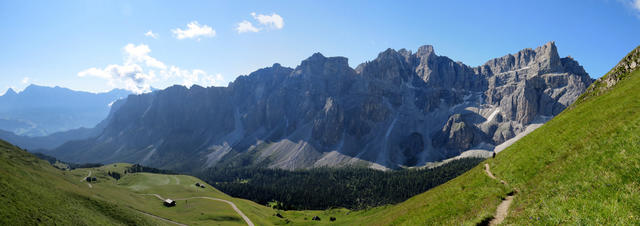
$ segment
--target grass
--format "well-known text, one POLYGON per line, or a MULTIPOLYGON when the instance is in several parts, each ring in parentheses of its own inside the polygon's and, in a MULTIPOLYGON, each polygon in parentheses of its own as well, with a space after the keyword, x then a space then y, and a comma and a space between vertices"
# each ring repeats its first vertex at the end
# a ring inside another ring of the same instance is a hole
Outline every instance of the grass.
POLYGON ((0 225, 32 225, 39 224, 50 225, 54 224, 63 225, 152 225, 160 224, 155 220, 144 217, 119 204, 108 202, 95 198, 85 190, 87 186, 78 180, 73 180, 65 175, 63 171, 54 168, 46 162, 1 140, 0 143, 0 192, 0 200, 4 203, 0 207, 0 225))
POLYGON ((558 116, 548 123, 512 146, 492 162, 494 172, 523 190, 521 195, 516 196, 511 215, 507 219, 506 223, 527 224, 534 222, 542 224, 597 224, 640 225, 640 145, 640 82, 640 69, 636 71, 610 91, 578 105, 558 116))
POLYGON ((92 183, 93 187, 90 191, 100 198, 117 201, 126 205, 131 208, 189 225, 246 225, 243 219, 227 204, 223 202, 203 199, 178 200, 176 206, 171 208, 164 207, 157 197, 144 194, 158 194, 164 198, 179 199, 203 196, 223 199, 231 201, 257 225, 272 225, 284 220, 274 217, 275 210, 246 200, 236 199, 221 192, 195 177, 184 175, 170 175, 147 173, 133 173, 123 174, 124 169, 131 165, 123 163, 116 163, 97 168, 72 170, 68 172, 76 178, 81 178, 87 175, 90 170, 93 176, 98 177, 98 182, 92 183), (120 172, 123 177, 117 181, 106 174, 110 171, 120 172), (205 188, 195 187, 196 183, 204 184, 205 188))
POLYGON ((0 225, 33 225, 37 224, 52 225, 165 225, 168 223, 137 213, 141 211, 189 225, 246 225, 243 219, 227 204, 223 202, 203 199, 182 200, 177 202, 177 206, 170 208, 164 207, 161 201, 154 196, 142 194, 155 193, 167 198, 176 199, 203 196, 225 199, 233 202, 257 225, 265 225, 284 224, 286 220, 275 217, 275 210, 246 200, 232 198, 200 180, 194 177, 183 175, 169 175, 145 173, 123 174, 124 170, 131 164, 111 164, 100 167, 67 171, 57 169, 48 163, 4 141, 0 141, 0 199, 4 205, 0 205, 0 225), (83 179, 90 172, 97 179, 90 188, 83 179), (123 176, 119 181, 107 175, 109 171, 119 173, 123 176), (206 188, 197 188, 194 183, 205 184, 206 188))

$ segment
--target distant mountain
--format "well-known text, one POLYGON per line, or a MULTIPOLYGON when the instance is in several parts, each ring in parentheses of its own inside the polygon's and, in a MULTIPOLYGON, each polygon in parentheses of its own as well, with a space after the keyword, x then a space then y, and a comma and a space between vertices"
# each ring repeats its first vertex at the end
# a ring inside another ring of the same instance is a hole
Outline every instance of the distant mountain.
POLYGON ((0 96, 0 130, 11 132, 17 135, 32 136, 43 136, 59 132, 82 128, 91 128, 95 126, 108 115, 111 103, 119 99, 125 98, 131 93, 127 90, 117 89, 104 93, 92 93, 72 90, 59 87, 47 87, 34 85, 30 85, 20 93, 16 93, 14 90, 10 89, 2 96, 0 96))
POLYGON ((478 67, 471 67, 436 54, 432 46, 422 46, 415 52, 389 49, 379 54, 375 60, 350 68, 345 57, 325 57, 317 52, 294 69, 283 67, 277 64, 238 78, 227 87, 190 87, 174 86, 161 91, 129 97, 119 110, 113 112, 105 122, 105 129, 98 137, 66 143, 49 154, 70 162, 113 162, 124 161, 183 171, 194 171, 213 166, 261 166, 289 169, 329 166, 357 165, 378 168, 394 168, 418 166, 456 156, 468 150, 478 149, 489 150, 523 132, 531 123, 542 123, 561 112, 578 98, 593 81, 579 64, 570 57, 560 58, 554 43, 550 42, 535 49, 525 49, 515 54, 493 59, 478 67))
MULTIPOLYGON (((97 125, 91 128, 83 128, 72 129, 67 131, 57 132, 44 136, 34 136, 34 137, 23 135, 16 135, 15 133, 3 130, 0 130, 0 139, 2 139, 29 151, 41 152, 53 149, 67 142, 75 140, 82 140, 98 136, 102 132, 106 125, 106 122, 109 121, 110 117, 108 117, 97 125)), ((110 111, 116 111, 125 101, 125 99, 120 99, 110 104, 110 111)))
POLYGON ((17 135, 12 132, 0 130, 0 135, 1 139, 8 141, 22 148, 27 150, 32 151, 40 149, 51 149, 57 147, 66 142, 73 140, 80 140, 85 139, 99 135, 94 132, 96 130, 85 128, 80 128, 72 130, 63 132, 57 132, 46 136, 34 137, 25 136, 17 135))

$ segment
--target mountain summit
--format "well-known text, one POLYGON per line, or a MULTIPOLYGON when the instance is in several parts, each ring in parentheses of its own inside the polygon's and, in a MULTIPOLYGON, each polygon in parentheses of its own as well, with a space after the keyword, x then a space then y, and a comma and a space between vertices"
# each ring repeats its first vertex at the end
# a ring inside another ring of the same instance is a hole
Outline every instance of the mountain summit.
POLYGON ((129 97, 117 111, 113 111, 105 122, 105 129, 100 136, 87 140, 70 142, 49 153, 64 160, 76 162, 110 162, 125 161, 184 171, 196 171, 205 167, 250 165, 289 169, 329 166, 359 165, 383 169, 416 166, 457 156, 466 151, 479 149, 491 151, 496 146, 524 132, 531 123, 542 123, 559 113, 575 100, 593 81, 580 65, 570 57, 559 58, 555 44, 550 42, 535 49, 527 49, 492 60, 478 67, 472 67, 435 54, 433 46, 422 46, 415 52, 389 49, 379 54, 375 59, 351 69, 345 57, 326 57, 318 53, 312 55, 294 69, 283 67, 278 64, 238 78, 227 87, 171 87, 161 91, 129 97))
POLYGON ((8 97, 12 97, 17 95, 17 93, 11 88, 10 88, 1 96, 5 98, 8 97))

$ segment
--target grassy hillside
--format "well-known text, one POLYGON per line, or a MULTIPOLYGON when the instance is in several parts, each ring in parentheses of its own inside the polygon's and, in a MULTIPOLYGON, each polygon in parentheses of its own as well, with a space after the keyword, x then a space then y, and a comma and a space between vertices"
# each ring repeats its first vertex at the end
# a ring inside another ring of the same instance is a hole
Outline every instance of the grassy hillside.
POLYGON ((0 205, 0 225, 27 225, 44 224, 49 225, 53 224, 66 225, 102 225, 106 224, 117 225, 156 225, 160 223, 131 211, 122 205, 108 202, 94 197, 84 189, 88 186, 66 176, 64 172, 54 168, 46 162, 38 159, 32 155, 0 140, 0 198, 2 205, 0 205))
POLYGON ((246 225, 242 218, 226 203, 212 200, 196 199, 178 201, 177 207, 165 208, 157 197, 144 194, 158 194, 165 198, 177 199, 203 196, 223 199, 231 201, 257 225, 265 225, 284 224, 286 220, 275 217, 275 210, 246 200, 236 199, 226 195, 200 180, 191 176, 142 173, 122 174, 129 164, 111 164, 96 168, 86 168, 67 171, 56 169, 48 163, 4 141, 0 141, 0 201, 5 204, 0 206, 0 225, 32 225, 37 224, 56 225, 165 225, 169 223, 141 214, 140 211, 189 225, 246 225), (98 180, 90 185, 83 180, 89 173, 98 180), (123 175, 120 181, 108 176, 108 172, 117 172, 123 175), (206 188, 196 188, 195 183, 205 184, 206 188))
POLYGON ((622 81, 608 92, 576 106, 571 110, 564 113, 511 147, 493 162, 494 172, 522 190, 515 200, 511 215, 506 220, 511 223, 522 223, 530 221, 529 216, 540 222, 552 224, 563 223, 586 223, 627 225, 640 223, 640 92, 640 71, 635 71, 626 80, 622 81))
POLYGON ((272 225, 282 220, 273 216, 275 210, 245 200, 233 198, 219 191, 202 181, 194 177, 185 175, 170 175, 147 173, 122 173, 130 164, 117 163, 103 166, 98 168, 78 169, 69 172, 76 178, 85 177, 91 170, 92 176, 98 177, 98 182, 92 184, 91 192, 99 197, 110 200, 115 200, 120 203, 124 203, 131 208, 189 225, 246 225, 242 218, 227 204, 222 202, 201 199, 179 200, 176 206, 171 208, 164 207, 159 199, 151 194, 157 194, 164 198, 177 199, 205 196, 232 201, 257 225, 272 225), (124 176, 119 181, 108 176, 109 171, 118 172, 124 176), (205 188, 195 187, 196 183, 204 184, 205 188))
POLYGON ((636 70, 606 93, 594 96, 574 106, 499 154, 496 158, 486 160, 497 177, 507 181, 510 185, 503 185, 487 177, 480 165, 460 177, 398 205, 383 208, 361 220, 361 224, 396 224, 405 225, 428 224, 476 224, 493 215, 502 198, 517 187, 519 191, 509 209, 505 224, 597 224, 636 225, 640 224, 640 92, 640 71, 636 70))

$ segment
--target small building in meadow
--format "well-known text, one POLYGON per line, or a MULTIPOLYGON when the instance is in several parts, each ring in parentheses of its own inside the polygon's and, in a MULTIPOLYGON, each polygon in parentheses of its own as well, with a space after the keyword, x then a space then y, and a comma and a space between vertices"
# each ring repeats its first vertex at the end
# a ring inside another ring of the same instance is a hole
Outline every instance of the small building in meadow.
POLYGON ((167 207, 172 207, 176 205, 176 202, 175 201, 170 199, 166 199, 163 204, 167 207))

